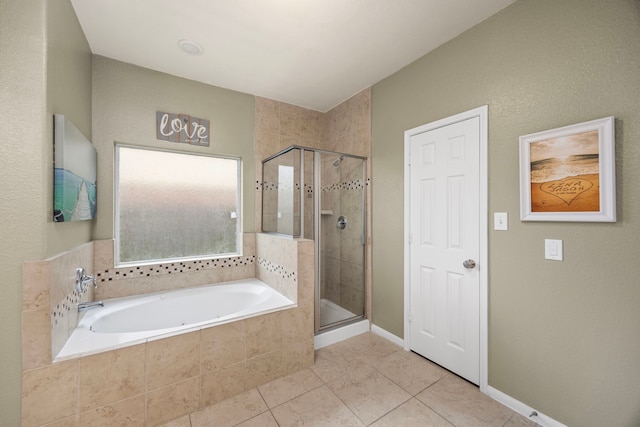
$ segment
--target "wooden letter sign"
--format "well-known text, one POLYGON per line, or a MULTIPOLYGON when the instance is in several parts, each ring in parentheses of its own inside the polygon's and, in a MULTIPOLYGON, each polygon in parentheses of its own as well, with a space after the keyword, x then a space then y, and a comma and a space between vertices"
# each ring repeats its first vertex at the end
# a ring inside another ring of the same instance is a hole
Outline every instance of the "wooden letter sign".
POLYGON ((162 140, 179 143, 183 143, 200 146, 209 146, 209 137, 210 127, 209 120, 201 119, 187 115, 162 112, 156 112, 156 129, 157 139, 162 140))

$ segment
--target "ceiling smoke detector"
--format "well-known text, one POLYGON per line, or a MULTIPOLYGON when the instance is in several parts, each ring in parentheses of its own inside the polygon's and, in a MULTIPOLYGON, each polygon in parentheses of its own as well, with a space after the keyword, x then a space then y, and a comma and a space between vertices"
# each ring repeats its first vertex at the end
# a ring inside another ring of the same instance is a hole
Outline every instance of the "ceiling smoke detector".
POLYGON ((200 55, 203 51, 203 47, 199 44, 195 42, 186 39, 178 40, 178 47, 184 52, 191 55, 200 55))

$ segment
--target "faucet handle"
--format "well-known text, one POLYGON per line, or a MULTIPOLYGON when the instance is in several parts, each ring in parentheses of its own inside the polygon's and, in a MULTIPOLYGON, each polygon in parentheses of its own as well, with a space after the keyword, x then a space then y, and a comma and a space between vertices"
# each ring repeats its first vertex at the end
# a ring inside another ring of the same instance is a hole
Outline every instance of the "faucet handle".
POLYGON ((93 283, 94 288, 97 288, 97 281, 96 276, 88 276, 84 268, 81 267, 76 269, 76 290, 78 293, 82 293, 86 287, 89 282, 93 283))
POLYGON ((83 289, 83 279, 85 275, 85 269, 81 267, 80 268, 76 268, 76 290, 78 293, 82 293, 83 289))

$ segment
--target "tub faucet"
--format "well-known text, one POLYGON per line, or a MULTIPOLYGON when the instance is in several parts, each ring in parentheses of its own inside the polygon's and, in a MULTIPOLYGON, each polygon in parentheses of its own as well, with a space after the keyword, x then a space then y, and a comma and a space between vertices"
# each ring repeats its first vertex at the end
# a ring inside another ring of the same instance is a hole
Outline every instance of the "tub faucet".
POLYGON ((102 301, 96 301, 94 302, 87 302, 79 303, 78 306, 78 310, 79 312, 88 310, 93 308, 102 307, 105 305, 102 301))
POLYGON ((82 294, 86 288, 89 283, 93 283, 94 288, 97 288, 97 282, 95 276, 87 276, 84 268, 76 268, 76 290, 78 294, 82 294))

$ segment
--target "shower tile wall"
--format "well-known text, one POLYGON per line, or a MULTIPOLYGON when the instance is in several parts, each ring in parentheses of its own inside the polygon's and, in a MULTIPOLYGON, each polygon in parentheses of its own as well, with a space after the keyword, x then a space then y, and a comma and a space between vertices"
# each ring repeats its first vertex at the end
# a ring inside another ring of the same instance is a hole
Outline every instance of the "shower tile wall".
POLYGON ((365 302, 363 288, 364 260, 362 249, 362 235, 364 228, 364 219, 360 210, 362 194, 366 187, 363 177, 360 161, 346 158, 336 167, 334 157, 325 156, 322 163, 324 180, 321 191, 322 208, 321 215, 323 238, 324 245, 321 251, 323 274, 321 274, 321 298, 326 299, 348 310, 355 315, 362 315, 365 302), (344 231, 337 228, 336 224, 338 216, 346 216, 348 224, 344 231))
POLYGON ((321 193, 321 226, 322 234, 321 238, 324 243, 320 252, 322 270, 320 276, 320 295, 321 299, 326 299, 340 305, 340 281, 340 248, 339 231, 335 224, 340 211, 339 185, 340 179, 339 173, 340 169, 333 166, 334 157, 323 157, 321 166, 322 168, 321 174, 323 178, 321 193))
MULTIPOLYGON (((256 137, 255 158, 257 175, 262 171, 262 160, 292 145, 297 145, 324 150, 367 157, 367 180, 365 184, 367 196, 366 219, 366 235, 371 236, 370 204, 371 154, 371 91, 369 87, 325 113, 310 110, 265 98, 256 97, 255 131, 256 137)), ((262 195, 260 177, 256 183, 256 230, 261 230, 262 212, 262 195)), ((313 198, 305 198, 305 224, 313 224, 313 198)), ((365 273, 367 292, 366 311, 370 313, 370 304, 371 272, 368 268, 365 273)), ((366 264, 370 265, 371 255, 370 237, 366 237, 366 264)), ((311 182, 311 168, 305 165, 306 181, 311 182)), ((357 274, 357 267, 350 265, 345 274, 357 274)), ((312 238, 311 227, 306 227, 305 238, 312 238)), ((347 301, 352 295, 343 295, 347 301)), ((303 190, 311 192, 311 188, 303 190)))
MULTIPOLYGON (((297 145, 311 147, 317 147, 322 143, 324 130, 327 126, 327 119, 325 114, 315 111, 264 98, 256 97, 255 132, 255 167, 257 177, 256 184, 256 230, 262 230, 262 184, 261 180, 262 160, 267 158, 292 145, 297 145)), ((308 210, 305 204, 305 212, 312 212, 312 204, 308 210)), ((305 237, 309 237, 305 232, 305 237)))
POLYGON ((370 150, 371 144, 370 93, 370 89, 365 89, 351 98, 345 101, 326 113, 327 119, 327 126, 322 146, 318 147, 325 150, 360 156, 370 158, 371 154, 370 150))

